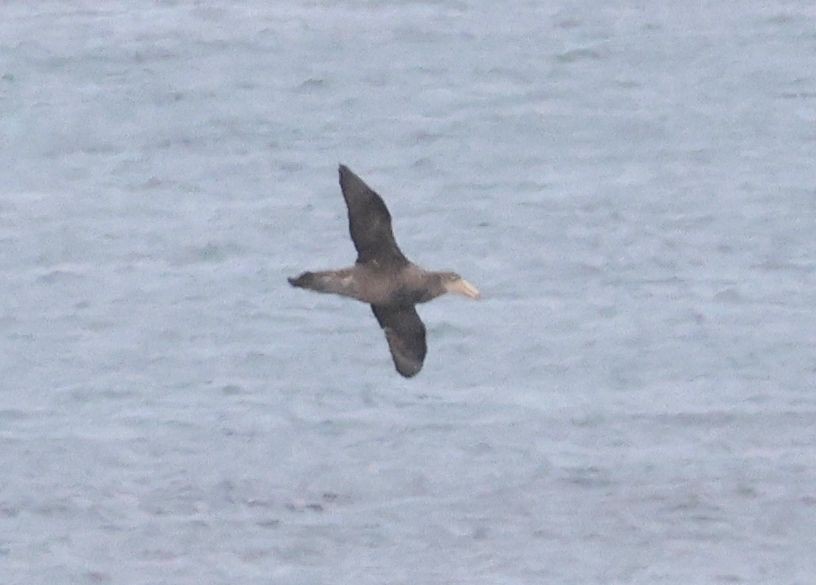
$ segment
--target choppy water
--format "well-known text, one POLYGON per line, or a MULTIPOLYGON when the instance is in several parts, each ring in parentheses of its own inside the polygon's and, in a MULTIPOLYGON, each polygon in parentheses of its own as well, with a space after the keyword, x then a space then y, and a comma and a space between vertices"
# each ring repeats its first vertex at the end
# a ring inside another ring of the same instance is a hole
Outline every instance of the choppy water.
POLYGON ((816 578, 816 102, 816 13, 810 2, 703 2, 646 8, 641 3, 545 2, 285 2, 246 3, 3 2, 0 12, 0 583, 241 584, 813 583, 816 578), (446 298, 422 307, 431 349, 422 375, 407 382, 394 373, 381 332, 366 306, 288 288, 285 277, 304 269, 341 266, 354 260, 335 172, 342 160, 384 193, 404 252, 428 268, 454 268, 483 289, 481 304, 446 298))

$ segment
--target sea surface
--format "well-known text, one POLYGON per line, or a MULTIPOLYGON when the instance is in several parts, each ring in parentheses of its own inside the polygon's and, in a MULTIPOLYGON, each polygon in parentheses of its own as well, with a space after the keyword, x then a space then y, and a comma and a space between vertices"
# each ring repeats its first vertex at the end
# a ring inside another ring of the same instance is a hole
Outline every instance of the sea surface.
POLYGON ((122 0, 106 2, 8 0, 0 3, 0 584, 5 585, 324 585, 729 584, 810 585, 816 582, 816 9, 810 0, 657 2, 408 0, 199 2, 122 0), (365 304, 290 288, 285 279, 304 270, 347 266, 355 259, 336 177, 342 161, 385 196, 403 252, 424 267, 456 270, 482 290, 482 302, 446 297, 419 308, 430 337, 425 369, 413 380, 395 374, 382 332, 365 304))

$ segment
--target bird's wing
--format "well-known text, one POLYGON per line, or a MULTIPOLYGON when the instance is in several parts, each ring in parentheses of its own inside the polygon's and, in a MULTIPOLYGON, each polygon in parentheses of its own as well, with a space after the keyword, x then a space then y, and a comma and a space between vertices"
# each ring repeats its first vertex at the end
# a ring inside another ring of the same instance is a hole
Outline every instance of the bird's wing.
POLYGON ((339 170, 340 184, 348 210, 350 234, 358 253, 357 263, 373 262, 381 267, 406 265, 408 261, 398 247, 393 234, 390 214, 381 197, 367 185, 345 165, 340 165, 339 170))
POLYGON ((425 327, 413 305, 371 305, 374 314, 385 333, 393 360, 397 370, 403 377, 412 377, 420 371, 427 351, 425 327))

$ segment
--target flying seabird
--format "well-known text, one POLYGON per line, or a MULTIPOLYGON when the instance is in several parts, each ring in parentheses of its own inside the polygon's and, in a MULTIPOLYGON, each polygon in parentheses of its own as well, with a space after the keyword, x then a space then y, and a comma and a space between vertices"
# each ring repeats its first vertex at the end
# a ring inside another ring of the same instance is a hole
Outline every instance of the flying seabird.
POLYGON ((336 270, 303 273, 295 278, 288 279, 291 286, 350 297, 369 304, 379 324, 384 331, 396 369, 403 377, 412 377, 421 370, 426 353, 426 329, 416 310, 415 305, 429 301, 448 292, 460 294, 476 300, 481 295, 476 288, 456 273, 427 271, 407 259, 398 247, 393 234, 390 214, 382 198, 346 166, 341 164, 339 168, 339 181, 348 210, 350 234, 358 254, 356 262, 352 267, 336 270))

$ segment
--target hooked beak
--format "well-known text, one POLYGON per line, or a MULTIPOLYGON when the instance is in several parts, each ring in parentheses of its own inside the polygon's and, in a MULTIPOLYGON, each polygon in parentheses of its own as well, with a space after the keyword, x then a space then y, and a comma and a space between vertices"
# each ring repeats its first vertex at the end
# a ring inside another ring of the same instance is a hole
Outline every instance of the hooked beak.
POLYGON ((470 283, 463 279, 459 279, 445 284, 447 292, 459 294, 474 299, 480 299, 480 293, 478 289, 470 283))

